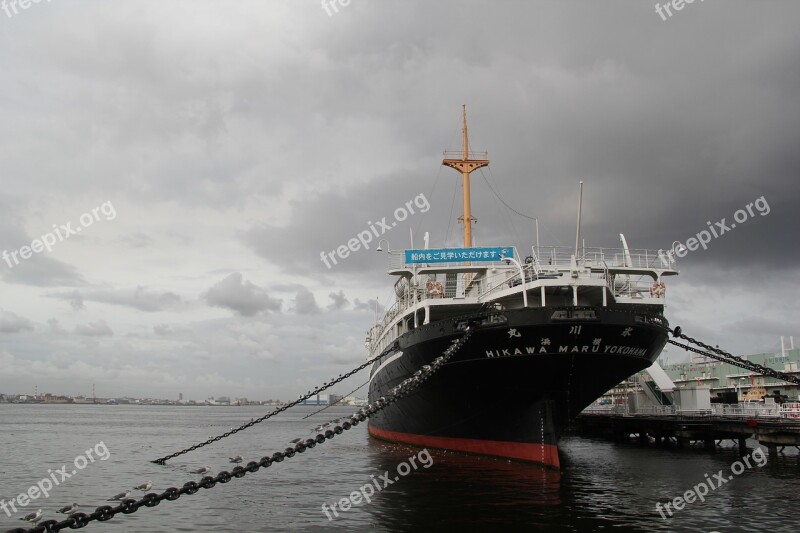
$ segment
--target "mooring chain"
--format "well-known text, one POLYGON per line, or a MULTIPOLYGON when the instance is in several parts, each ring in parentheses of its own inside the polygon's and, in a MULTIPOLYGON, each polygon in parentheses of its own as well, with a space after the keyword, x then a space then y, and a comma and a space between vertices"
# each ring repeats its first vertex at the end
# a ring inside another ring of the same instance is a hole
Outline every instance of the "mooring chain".
POLYGON ((303 417, 303 420, 307 419, 319 413, 337 405, 346 398, 351 396, 360 389, 369 383, 369 379, 342 397, 337 400, 328 404, 320 409, 309 414, 303 417))
POLYGON ((380 358, 383 354, 377 356, 368 360, 358 367, 345 374, 341 375, 337 378, 320 386, 290 403, 286 404, 259 418, 242 425, 225 433, 211 438, 204 442, 192 446, 180 451, 152 461, 157 464, 165 464, 166 461, 181 455, 195 450, 249 428, 270 418, 290 408, 295 406, 359 372, 380 358))
POLYGON ((356 411, 349 419, 331 429, 286 448, 283 452, 276 452, 271 456, 262 457, 260 461, 251 461, 245 467, 239 466, 234 467, 231 472, 223 471, 214 476, 205 476, 199 482, 187 481, 182 488, 170 487, 160 494, 148 493, 139 500, 125 499, 118 505, 114 507, 108 505, 99 507, 91 514, 75 513, 61 522, 54 520, 48 520, 31 529, 18 528, 7 531, 7 533, 45 533, 58 532, 66 528, 81 529, 93 521, 108 521, 118 514, 131 514, 143 507, 155 507, 165 500, 172 501, 176 500, 182 495, 192 495, 198 492, 200 488, 209 489, 220 483, 224 484, 258 470, 292 457, 347 431, 388 406, 413 392, 445 364, 472 336, 474 330, 471 324, 466 327, 462 336, 454 341, 443 353, 428 365, 424 365, 410 377, 391 389, 387 395, 356 411))
POLYGON ((671 333, 675 337, 681 338, 692 344, 702 347, 705 350, 702 350, 668 339, 669 343, 687 350, 724 362, 759 373, 759 374, 777 378, 791 383, 800 384, 800 379, 789 374, 775 370, 769 367, 757 364, 709 345, 683 334, 680 327, 676 327, 671 333))
MULTIPOLYGON (((302 396, 290 403, 286 404, 259 418, 249 422, 220 435, 210 438, 206 442, 199 443, 180 451, 152 461, 154 463, 163 465, 166 461, 213 443, 249 428, 270 418, 290 408, 295 406, 359 372, 373 363, 384 355, 385 351, 380 354, 366 361, 366 362, 345 374, 341 375, 336 379, 322 385, 302 396)), ((497 314, 496 310, 494 311, 482 311, 458 317, 454 317, 450 320, 457 322, 473 319, 483 316, 487 316, 497 314)), ((482 307, 488 307, 486 303, 482 307)))

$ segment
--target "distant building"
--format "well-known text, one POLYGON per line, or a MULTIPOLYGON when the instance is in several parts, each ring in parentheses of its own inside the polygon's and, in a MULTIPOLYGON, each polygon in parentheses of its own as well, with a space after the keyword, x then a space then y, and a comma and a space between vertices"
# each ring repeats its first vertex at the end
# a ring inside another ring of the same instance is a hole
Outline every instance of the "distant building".
MULTIPOLYGON (((724 392, 735 393, 737 397, 743 397, 750 388, 762 387, 771 395, 777 394, 796 401, 800 398, 800 386, 773 377, 763 376, 731 364, 711 360, 707 362, 702 361, 668 365, 663 368, 678 388, 706 385, 711 387, 711 396, 721 396, 724 392)), ((762 353, 743 356, 748 361, 799 377, 800 349, 791 349, 781 353, 762 353)))
POLYGON ((342 400, 342 396, 334 394, 319 394, 315 396, 317 397, 312 397, 303 401, 301 405, 328 405, 338 403, 342 400))
MULTIPOLYGON (((790 401, 800 401, 800 386, 775 378, 758 374, 737 366, 702 357, 693 357, 690 362, 665 365, 660 362, 665 372, 678 388, 694 388, 700 386, 710 387, 710 396, 718 401, 743 401, 748 397, 747 393, 752 390, 754 394, 760 390, 760 395, 786 399, 790 401)), ((762 353, 740 356, 748 361, 799 377, 800 377, 800 348, 790 348, 777 353, 762 353)), ((640 386, 638 382, 648 381, 649 377, 643 371, 636 380, 632 378, 621 383, 598 399, 598 404, 624 404, 629 392, 633 392, 640 386)))

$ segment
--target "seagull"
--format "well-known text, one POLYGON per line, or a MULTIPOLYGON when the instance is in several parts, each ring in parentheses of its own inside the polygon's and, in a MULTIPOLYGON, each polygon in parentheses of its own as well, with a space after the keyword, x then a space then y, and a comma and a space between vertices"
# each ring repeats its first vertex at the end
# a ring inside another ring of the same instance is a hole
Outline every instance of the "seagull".
POLYGON ((138 490, 144 492, 146 492, 150 490, 153 486, 152 482, 151 481, 147 481, 147 482, 134 487, 133 488, 134 490, 138 490))
POLYGON ((62 514, 68 514, 70 515, 77 511, 78 506, 79 507, 77 503, 73 503, 69 506, 67 506, 63 507, 56 512, 58 512, 62 514))
POLYGON ((40 509, 35 512, 27 515, 19 519, 22 520, 27 521, 31 523, 35 526, 38 521, 42 518, 42 510, 40 509))
POLYGON ((199 469, 193 471, 190 473, 199 474, 206 474, 210 472, 210 468, 208 466, 204 466, 199 469))
POLYGON ((240 455, 236 455, 236 456, 229 458, 229 462, 238 464, 242 462, 243 462, 243 457, 240 455))
POLYGON ((107 500, 108 501, 121 501, 130 498, 132 494, 131 492, 127 490, 123 492, 118 494, 107 500))
POLYGON ((304 440, 305 439, 300 438, 296 438, 292 440, 289 442, 296 444, 304 440))

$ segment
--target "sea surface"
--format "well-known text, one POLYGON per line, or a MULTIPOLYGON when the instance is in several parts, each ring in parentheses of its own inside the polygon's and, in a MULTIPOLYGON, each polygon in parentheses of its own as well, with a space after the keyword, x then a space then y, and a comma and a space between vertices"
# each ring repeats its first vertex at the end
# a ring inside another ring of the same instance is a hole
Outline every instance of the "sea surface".
MULTIPOLYGON (((537 529, 550 532, 610 531, 797 532, 797 496, 800 492, 800 463, 794 447, 758 466, 751 458, 751 467, 665 520, 656 511, 656 502, 666 503, 722 470, 727 478, 739 456, 731 441, 714 453, 699 449, 675 450, 571 437, 561 441, 561 472, 528 464, 383 443, 369 437, 364 423, 325 443, 254 474, 150 508, 103 523, 93 522, 82 531, 112 532, 441 531, 519 531, 537 529), (343 512, 339 501, 362 489, 371 501, 355 495, 358 504, 343 512), (338 516, 327 517, 321 506, 335 504, 338 516)), ((202 477, 189 472, 207 464, 215 473, 232 467, 227 458, 239 454, 248 462, 284 449, 291 439, 312 437, 314 426, 353 412, 353 408, 335 407, 304 420, 316 407, 298 407, 243 432, 159 466, 150 461, 221 433, 270 411, 269 407, 188 407, 115 405, 26 405, 0 404, 0 500, 8 501, 66 465, 70 478, 10 517, 0 509, 0 533, 25 524, 18 519, 29 511, 42 508, 45 518, 61 518, 55 510, 76 501, 86 513, 105 503, 107 498, 150 479, 156 492, 202 477), (86 451, 91 449, 94 462, 88 461, 86 451)))

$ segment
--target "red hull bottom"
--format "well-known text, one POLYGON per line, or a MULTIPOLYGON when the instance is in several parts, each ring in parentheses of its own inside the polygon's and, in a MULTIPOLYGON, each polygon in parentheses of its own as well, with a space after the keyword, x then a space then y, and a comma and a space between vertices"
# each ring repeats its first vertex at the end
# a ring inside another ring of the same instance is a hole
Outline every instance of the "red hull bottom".
POLYGON ((560 468, 558 449, 556 445, 502 441, 497 441, 410 434, 379 429, 370 425, 368 429, 371 436, 381 440, 427 447, 521 460, 543 464, 550 467, 560 468))

